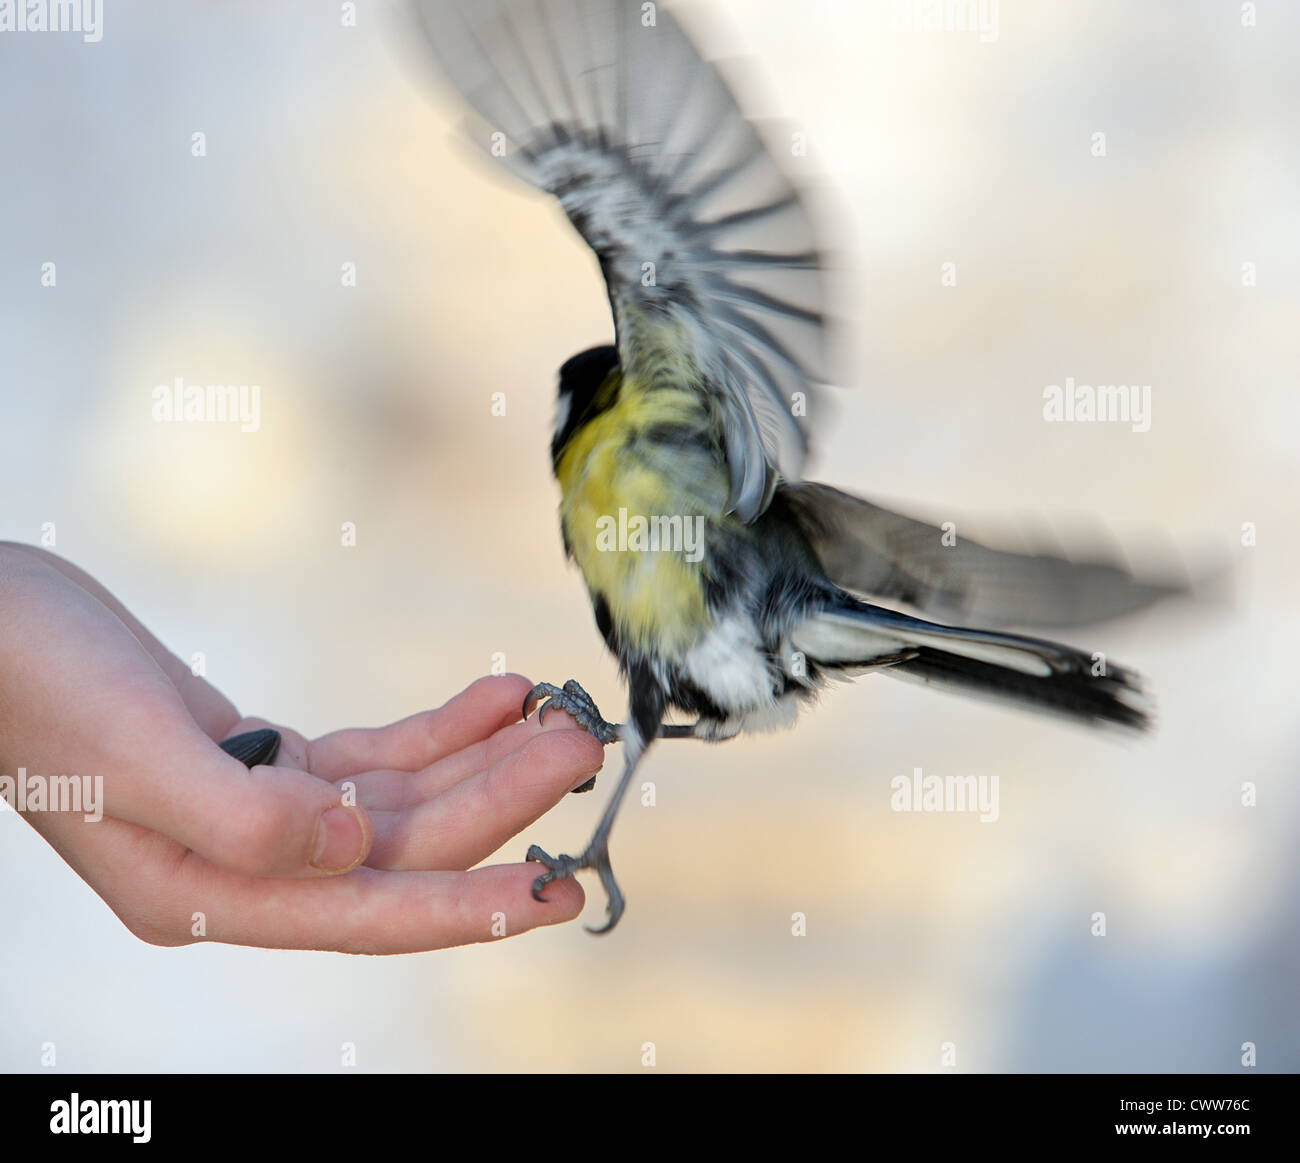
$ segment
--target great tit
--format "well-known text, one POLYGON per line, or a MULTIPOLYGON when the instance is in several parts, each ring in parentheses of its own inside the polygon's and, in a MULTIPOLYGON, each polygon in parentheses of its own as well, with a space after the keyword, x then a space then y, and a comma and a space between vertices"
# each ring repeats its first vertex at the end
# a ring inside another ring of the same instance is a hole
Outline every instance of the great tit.
POLYGON ((786 726, 826 682, 871 672, 1006 700, 1091 724, 1145 729, 1151 710, 1135 673, 1072 647, 984 627, 1077 625, 1144 606, 1175 587, 1137 581, 1120 565, 996 551, 799 476, 806 448, 805 421, 827 357, 826 269, 807 203, 738 107, 719 70, 702 59, 669 11, 636 0, 416 0, 417 12, 446 76, 481 119, 471 134, 519 177, 554 196, 597 256, 611 303, 617 343, 579 353, 562 366, 552 453, 564 547, 584 576, 600 631, 626 679, 630 700, 625 724, 608 723, 578 683, 538 684, 522 709, 559 707, 606 743, 623 742, 623 773, 587 848, 579 855, 552 857, 534 845, 526 855, 545 866, 532 891, 587 868, 596 870, 608 896, 606 933, 625 910, 609 859, 609 832, 637 766, 656 737, 726 739, 741 731, 786 726), (935 622, 873 604, 864 597, 904 604, 935 622), (671 710, 691 717, 690 723, 665 723, 671 710))

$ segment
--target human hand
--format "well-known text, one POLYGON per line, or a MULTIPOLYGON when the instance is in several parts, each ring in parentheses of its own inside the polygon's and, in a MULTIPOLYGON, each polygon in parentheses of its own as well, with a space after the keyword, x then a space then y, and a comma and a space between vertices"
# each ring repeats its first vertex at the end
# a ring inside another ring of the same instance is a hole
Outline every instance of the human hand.
POLYGON ((480 679, 445 705, 382 728, 342 730, 311 741, 285 727, 275 764, 248 768, 222 751, 216 741, 269 724, 240 716, 226 698, 177 659, 93 579, 60 558, 28 547, 0 544, 0 775, 102 777, 102 820, 85 820, 83 812, 27 811, 25 817, 137 936, 156 945, 181 945, 204 939, 246 945, 378 953, 412 952, 486 940, 577 917, 583 893, 572 879, 552 885, 543 904, 530 896, 536 867, 522 863, 468 870, 600 769, 603 749, 565 716, 548 716, 544 726, 518 720, 529 680, 513 675, 480 679))

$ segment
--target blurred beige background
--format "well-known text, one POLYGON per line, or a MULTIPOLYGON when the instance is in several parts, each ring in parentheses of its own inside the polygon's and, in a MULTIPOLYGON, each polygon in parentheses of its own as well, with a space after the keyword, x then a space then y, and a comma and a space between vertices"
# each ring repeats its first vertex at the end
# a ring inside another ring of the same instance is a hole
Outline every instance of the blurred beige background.
MULTIPOLYGON (((641 1070, 642 1043, 655 1043, 659 1070, 940 1070, 943 1043, 956 1044, 956 1070, 1238 1070, 1242 1042, 1257 1042, 1260 1070, 1300 1069, 1300 876, 1295 697, 1300 271, 1297 9, 1261 3, 1258 29, 1242 29, 1236 3, 1001 2, 996 37, 900 29, 894 4, 733 0, 704 8, 711 48, 752 58, 760 107, 808 135, 838 253, 849 373, 812 465, 814 476, 976 531, 1032 520, 1067 528, 1092 515, 1135 552, 1217 552, 1238 564, 1233 604, 1162 612, 1075 637, 1143 671, 1160 699, 1160 734, 1134 746, 876 677, 835 691, 789 735, 656 748, 643 770, 659 802, 625 807, 612 848, 630 910, 616 933, 598 941, 570 925, 492 946, 389 959, 139 943, 17 816, 0 813, 0 1070, 37 1070, 47 1041, 66 1070, 338 1070, 342 1043, 356 1043, 360 1070, 641 1070), (1152 384, 1152 427, 1043 423, 1042 388, 1067 378, 1152 384), (913 770, 1001 777, 1001 819, 891 813, 889 782, 913 770), (1259 807, 1239 805, 1244 780, 1258 784, 1259 807), (1107 913, 1108 936, 1089 935, 1094 911, 1107 913)), ((183 658, 203 652, 209 676, 242 707, 309 732, 388 721, 443 701, 493 663, 552 681, 578 676, 612 716, 623 696, 559 541, 547 450, 555 369, 612 331, 596 264, 547 201, 503 182, 454 135, 460 114, 379 5, 359 4, 357 28, 341 27, 339 4, 112 0, 97 45, 73 36, 0 33, 0 538, 36 541, 52 521, 59 551, 105 582, 183 658), (153 422, 151 391, 175 379, 261 385, 261 428, 153 422), (357 547, 339 547, 342 522, 357 523, 357 547), (357 287, 340 286, 342 263, 357 263, 357 287)), ((573 797, 508 846, 572 850, 589 835, 611 780, 596 797, 573 797)))

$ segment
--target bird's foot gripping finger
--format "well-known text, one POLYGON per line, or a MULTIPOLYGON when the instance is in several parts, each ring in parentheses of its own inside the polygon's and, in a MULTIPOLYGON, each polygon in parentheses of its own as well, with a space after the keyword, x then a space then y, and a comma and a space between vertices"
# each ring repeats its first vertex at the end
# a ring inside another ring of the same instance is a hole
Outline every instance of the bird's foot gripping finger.
POLYGON ((542 702, 538 712, 538 721, 542 720, 546 711, 555 708, 569 714, 578 724, 605 745, 617 741, 620 737, 619 725, 604 719, 593 700, 576 680, 569 679, 561 688, 548 683, 539 683, 530 691, 523 704, 523 718, 527 718, 536 702, 542 702))
POLYGON ((579 857, 564 855, 551 857, 537 845, 532 845, 526 855, 526 860, 541 863, 548 870, 535 879, 532 886, 534 900, 543 901, 542 891, 548 883, 572 877, 579 869, 590 868, 595 869, 607 894, 607 919, 605 924, 597 928, 586 927, 593 934, 606 933, 614 928, 624 912, 625 902, 614 876, 610 862, 607 843, 602 842, 591 847, 579 857))

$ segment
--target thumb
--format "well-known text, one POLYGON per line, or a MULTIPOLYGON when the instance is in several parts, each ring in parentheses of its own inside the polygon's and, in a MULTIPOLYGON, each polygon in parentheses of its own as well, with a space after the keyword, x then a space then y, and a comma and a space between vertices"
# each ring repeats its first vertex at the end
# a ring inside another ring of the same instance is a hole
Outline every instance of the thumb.
POLYGON ((262 765, 272 757, 270 742, 278 742, 278 732, 249 732, 220 746, 212 741, 186 716, 175 716, 161 732, 155 716, 150 755, 122 777, 105 781, 105 811, 113 817, 136 823, 166 835, 214 864, 245 875, 282 877, 331 875, 346 872, 362 863, 370 851, 374 832, 366 811, 346 801, 341 788, 302 771, 262 765))
POLYGON ((0 653, 0 749, 8 762, 48 776, 89 779, 96 801, 87 828, 102 814, 159 832, 221 867, 257 876, 310 876, 348 871, 366 859, 374 832, 363 810, 343 802, 341 789, 306 772, 266 766, 250 768, 225 752, 200 729, 175 686, 121 621, 88 593, 49 568, 26 567, 0 574, 0 613, 4 613, 4 648, 0 653))

